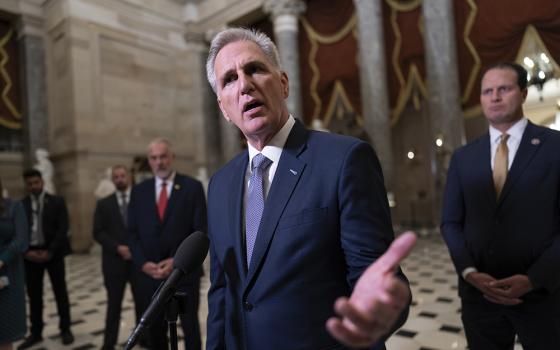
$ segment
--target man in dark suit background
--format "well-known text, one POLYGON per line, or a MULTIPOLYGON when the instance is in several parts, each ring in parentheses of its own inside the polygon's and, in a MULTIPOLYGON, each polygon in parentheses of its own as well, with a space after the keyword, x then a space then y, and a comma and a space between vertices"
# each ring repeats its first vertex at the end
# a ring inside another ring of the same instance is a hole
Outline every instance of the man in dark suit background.
POLYGON ((457 150, 451 160, 445 192, 441 229, 459 276, 459 291, 462 301, 462 317, 469 348, 475 350, 512 349, 516 333, 525 349, 554 349, 560 344, 560 132, 534 125, 524 117, 522 105, 527 95, 527 71, 517 64, 501 63, 490 67, 482 77, 480 100, 483 112, 489 123, 489 133, 457 150))
POLYGON ((394 238, 381 168, 373 149, 368 144, 353 138, 308 130, 288 113, 285 101, 288 95, 288 76, 280 69, 277 48, 265 34, 232 27, 220 33, 213 39, 207 63, 208 79, 217 96, 219 105, 226 120, 235 124, 247 139, 248 149, 227 164, 212 177, 208 191, 211 265, 207 343, 207 349, 343 349, 334 338, 349 346, 384 348, 383 340, 406 319, 410 294, 404 275, 398 269, 398 263, 414 243, 414 235, 406 235, 384 255, 394 238), (335 308, 340 317, 334 317, 333 304, 335 308))
MULTIPOLYGON (((134 263, 142 272, 139 279, 143 297, 143 310, 149 305, 150 299, 162 281, 168 277, 173 268, 173 257, 180 243, 190 234, 196 231, 206 232, 206 204, 203 187, 200 182, 190 177, 177 173, 173 168, 174 154, 169 141, 161 137, 152 141, 148 147, 148 160, 155 178, 149 179, 133 187, 129 207, 129 240, 134 263)), ((184 278, 179 289, 187 293, 187 313, 181 316, 181 322, 185 337, 185 349, 199 350, 201 345, 198 315, 200 278, 203 272, 201 267, 184 278)), ((162 314, 149 329, 151 346, 155 350, 167 349, 166 325, 162 314)))
POLYGON ((106 312, 104 340, 102 350, 114 349, 117 342, 121 317, 122 303, 127 282, 130 284, 135 306, 136 319, 138 323, 142 314, 139 295, 140 291, 137 284, 138 272, 132 263, 132 254, 126 241, 127 237, 126 225, 128 214, 128 203, 130 199, 130 193, 131 177, 125 165, 117 165, 112 167, 112 181, 116 187, 116 192, 98 201, 94 215, 93 237, 102 245, 102 269, 107 296, 107 308, 106 312))
POLYGON ((73 342, 74 338, 70 328, 71 324, 69 300, 65 278, 65 267, 64 258, 71 252, 68 236, 69 225, 68 220, 68 214, 65 202, 62 197, 49 194, 44 191, 44 185, 41 172, 35 169, 31 169, 24 172, 23 176, 28 194, 23 200, 24 207, 30 226, 29 250, 24 254, 26 278, 26 285, 30 308, 31 333, 17 349, 26 349, 41 341, 44 324, 43 317, 43 287, 44 271, 48 273, 55 297, 59 319, 59 326, 62 343, 66 345, 73 342))

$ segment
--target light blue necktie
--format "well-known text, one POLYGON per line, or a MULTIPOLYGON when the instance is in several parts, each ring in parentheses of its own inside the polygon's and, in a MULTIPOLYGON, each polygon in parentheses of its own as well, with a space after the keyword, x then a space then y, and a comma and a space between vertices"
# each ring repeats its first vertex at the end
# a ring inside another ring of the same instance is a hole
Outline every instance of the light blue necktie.
POLYGON ((245 217, 246 225, 246 243, 247 267, 249 267, 257 234, 260 224, 264 207, 264 190, 263 175, 266 169, 272 162, 272 161, 265 156, 259 153, 252 159, 252 171, 248 188, 245 217))

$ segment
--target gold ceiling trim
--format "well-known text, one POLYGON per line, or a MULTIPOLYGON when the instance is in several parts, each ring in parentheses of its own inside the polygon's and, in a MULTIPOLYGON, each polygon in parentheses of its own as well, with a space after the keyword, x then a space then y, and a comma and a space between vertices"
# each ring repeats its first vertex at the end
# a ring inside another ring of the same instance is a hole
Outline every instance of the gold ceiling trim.
POLYGON ((343 85, 339 80, 335 80, 334 86, 331 94, 327 108, 325 114, 325 119, 323 123, 326 128, 330 125, 332 117, 335 113, 336 103, 338 99, 337 97, 340 97, 340 100, 345 107, 347 111, 352 112, 356 115, 356 119, 358 126, 363 127, 363 120, 362 116, 356 113, 349 98, 343 85))
MULTIPOLYGON (((3 78, 6 83, 1 95, 2 99, 13 116, 17 119, 21 119, 21 114, 13 104, 8 95, 12 87, 12 81, 8 73, 5 68, 6 65, 9 61, 9 57, 4 47, 13 34, 13 30, 11 28, 0 40, 0 74, 3 78)), ((21 129, 21 122, 16 122, 7 120, 7 118, 0 118, 0 123, 6 127, 13 129, 21 129)))
POLYGON ((318 85, 321 77, 319 68, 316 62, 316 56, 319 48, 319 44, 332 44, 341 40, 351 32, 355 32, 356 22, 356 16, 354 13, 347 23, 338 31, 330 35, 322 34, 315 30, 307 20, 303 17, 299 18, 309 39, 311 46, 308 58, 308 63, 311 69, 312 75, 310 86, 310 93, 314 105, 312 115, 312 119, 319 119, 319 117, 322 105, 320 97, 317 91, 318 85))
MULTIPOLYGON (((416 84, 424 97, 428 97, 427 89, 421 77, 417 66, 414 64, 411 65, 406 81, 398 60, 401 48, 402 38, 397 21, 397 11, 392 8, 390 19, 392 29, 395 36, 395 42, 392 54, 392 64, 396 75, 400 85, 396 107, 392 110, 391 125, 395 125, 400 118, 400 115, 404 109, 408 100, 413 92, 413 88, 416 84)), ((421 18, 420 16, 418 25, 420 30, 423 30, 421 18)), ((419 104, 415 99, 415 104, 419 104)))
MULTIPOLYGON (((421 76, 417 67, 415 64, 412 64, 409 71, 404 92, 400 93, 395 107, 392 111, 391 125, 395 126, 397 122, 398 122, 405 107, 414 90, 415 85, 426 99, 428 95, 427 90, 425 85, 422 80, 421 76)), ((419 106, 419 102, 416 96, 414 96, 414 101, 418 108, 419 106)))
POLYGON ((402 12, 406 12, 411 11, 415 9, 422 4, 422 0, 418 0, 402 2, 397 0, 385 0, 388 5, 394 10, 396 10, 402 12))
POLYGON ((462 99, 462 103, 468 102, 469 98, 476 83, 476 79, 478 75, 481 65, 481 61, 475 47, 470 39, 470 35, 478 12, 478 8, 474 0, 466 0, 467 4, 470 6, 471 10, 467 18, 467 19, 463 34, 463 39, 467 48, 471 55, 474 61, 474 64, 469 75, 465 89, 463 93, 462 99))

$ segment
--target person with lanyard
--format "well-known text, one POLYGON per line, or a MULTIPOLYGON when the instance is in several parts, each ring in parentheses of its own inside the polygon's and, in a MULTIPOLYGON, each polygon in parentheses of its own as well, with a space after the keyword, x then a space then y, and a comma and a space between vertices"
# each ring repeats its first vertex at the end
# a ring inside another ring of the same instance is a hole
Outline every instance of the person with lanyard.
POLYGON ((60 338, 64 346, 73 343, 74 337, 70 329, 71 325, 70 306, 65 276, 65 258, 71 251, 68 235, 69 225, 67 208, 64 198, 44 192, 44 184, 41 172, 35 169, 31 169, 24 172, 23 176, 28 194, 22 201, 27 215, 30 226, 29 248, 24 255, 25 262, 26 282, 29 305, 31 328, 31 333, 17 349, 26 349, 42 341, 42 332, 44 327, 43 314, 43 282, 45 270, 47 271, 55 297, 59 319, 60 338))

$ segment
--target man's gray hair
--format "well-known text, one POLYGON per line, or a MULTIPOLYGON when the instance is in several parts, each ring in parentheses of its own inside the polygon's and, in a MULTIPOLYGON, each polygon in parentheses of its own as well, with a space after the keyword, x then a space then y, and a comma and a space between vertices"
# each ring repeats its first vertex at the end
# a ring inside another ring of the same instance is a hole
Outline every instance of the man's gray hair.
POLYGON ((148 152, 149 153, 153 145, 154 146, 156 144, 162 144, 166 145, 166 146, 169 151, 169 152, 173 153, 173 148, 172 150, 173 145, 172 144, 167 138, 161 137, 156 137, 149 143, 147 148, 148 152))
POLYGON ((255 29, 239 28, 228 28, 218 33, 213 39, 210 46, 209 53, 206 64, 207 78, 214 92, 217 94, 216 77, 214 68, 216 57, 221 49, 228 44, 240 41, 248 41, 253 42, 258 45, 270 62, 276 67, 280 69, 280 61, 278 51, 276 46, 268 36, 262 32, 255 29))

